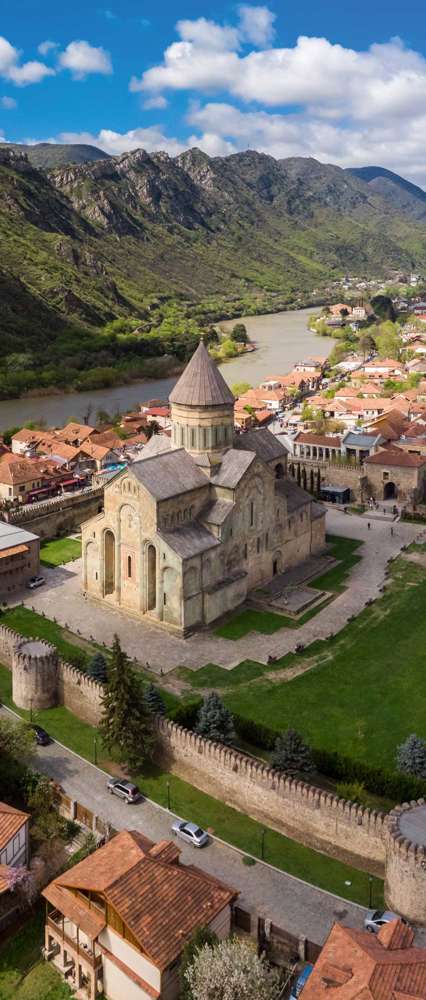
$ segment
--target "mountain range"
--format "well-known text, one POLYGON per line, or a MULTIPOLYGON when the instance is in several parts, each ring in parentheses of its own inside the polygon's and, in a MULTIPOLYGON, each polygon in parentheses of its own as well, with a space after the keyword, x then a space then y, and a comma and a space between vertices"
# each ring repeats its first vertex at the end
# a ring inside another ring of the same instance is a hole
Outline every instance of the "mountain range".
POLYGON ((391 269, 426 269, 426 192, 387 170, 371 167, 346 170, 308 158, 295 157, 282 160, 251 151, 213 158, 195 148, 172 158, 161 152, 149 154, 142 149, 112 157, 92 146, 58 146, 46 143, 32 146, 0 145, 0 328, 5 352, 19 350, 20 338, 36 340, 41 331, 51 330, 51 337, 62 336, 70 322, 96 329, 118 316, 145 316, 151 296, 172 296, 195 303, 211 299, 226 314, 226 302, 238 300, 254 308, 271 303, 271 296, 288 303, 347 273, 382 277, 391 269))

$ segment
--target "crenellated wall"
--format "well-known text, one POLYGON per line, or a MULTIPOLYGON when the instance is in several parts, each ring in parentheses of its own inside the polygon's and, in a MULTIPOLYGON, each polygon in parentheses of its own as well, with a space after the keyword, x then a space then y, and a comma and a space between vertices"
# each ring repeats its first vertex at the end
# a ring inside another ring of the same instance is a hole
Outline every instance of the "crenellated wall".
POLYGON ((401 828, 404 814, 412 813, 414 818, 413 831, 419 834, 423 828, 423 838, 426 839, 426 803, 424 799, 396 806, 389 815, 386 842, 386 866, 385 899, 388 907, 403 914, 414 923, 426 924, 426 848, 405 836, 401 828))
POLYGON ((94 489, 89 488, 77 494, 54 498, 43 503, 24 505, 16 510, 2 511, 2 518, 9 523, 25 526, 26 530, 32 531, 41 538, 51 538, 68 533, 80 527, 82 523, 94 516, 103 508, 103 500, 104 490, 102 486, 94 489))
POLYGON ((288 836, 311 847, 372 872, 383 876, 385 859, 385 845, 384 838, 387 822, 384 814, 345 800, 302 781, 286 776, 270 767, 235 750, 205 739, 167 720, 160 719, 158 723, 159 743, 159 757, 171 771, 206 792, 288 836))

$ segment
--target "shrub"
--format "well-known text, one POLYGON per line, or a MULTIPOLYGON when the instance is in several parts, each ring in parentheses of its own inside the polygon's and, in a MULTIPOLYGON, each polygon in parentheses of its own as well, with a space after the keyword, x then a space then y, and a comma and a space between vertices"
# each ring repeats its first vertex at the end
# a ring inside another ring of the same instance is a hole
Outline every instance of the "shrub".
POLYGON ((368 796, 364 784, 358 781, 352 782, 342 782, 337 784, 336 789, 336 794, 340 797, 359 804, 364 805, 368 804, 368 796))
POLYGON ((87 672, 90 677, 100 683, 105 684, 107 683, 107 663, 105 657, 101 652, 97 652, 90 660, 87 666, 87 672))
POLYGON ((301 736, 296 730, 289 728, 285 733, 278 736, 276 740, 273 752, 271 756, 271 765, 276 768, 284 772, 291 773, 303 773, 310 774, 314 769, 314 765, 310 749, 301 736))
POLYGON ((232 714, 224 705, 218 694, 213 690, 204 700, 199 713, 196 726, 196 732, 200 735, 204 737, 230 746, 235 740, 235 732, 232 714))
POLYGON ((146 688, 144 694, 145 703, 152 714, 156 714, 164 716, 166 712, 165 705, 161 694, 154 684, 150 683, 146 688))
POLYGON ((408 774, 422 778, 426 778, 426 742, 414 734, 412 734, 397 748, 396 763, 399 770, 408 774))
POLYGON ((202 705, 202 699, 199 697, 187 701, 180 704, 171 711, 169 717, 173 721, 185 728, 192 730, 194 730, 197 721, 198 715, 202 705))

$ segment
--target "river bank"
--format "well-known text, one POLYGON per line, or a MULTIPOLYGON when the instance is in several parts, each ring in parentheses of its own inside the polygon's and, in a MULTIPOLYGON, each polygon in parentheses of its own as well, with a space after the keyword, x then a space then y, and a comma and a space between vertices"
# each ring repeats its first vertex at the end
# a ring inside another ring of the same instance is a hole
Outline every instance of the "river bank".
MULTIPOLYGON (((271 374, 285 374, 301 358, 318 354, 327 355, 335 344, 332 338, 318 338, 307 326, 308 317, 317 310, 315 306, 305 309, 242 317, 239 321, 245 324, 250 340, 257 348, 221 364, 221 370, 229 386, 242 381, 255 385, 271 374)), ((151 399, 167 399, 183 367, 179 365, 179 372, 175 366, 172 374, 156 379, 147 379, 113 387, 76 393, 57 394, 0 401, 0 431, 32 421, 42 421, 48 426, 63 426, 71 417, 79 421, 94 419, 98 410, 125 412, 151 399)), ((225 333, 232 329, 237 320, 233 319, 219 323, 225 333)))

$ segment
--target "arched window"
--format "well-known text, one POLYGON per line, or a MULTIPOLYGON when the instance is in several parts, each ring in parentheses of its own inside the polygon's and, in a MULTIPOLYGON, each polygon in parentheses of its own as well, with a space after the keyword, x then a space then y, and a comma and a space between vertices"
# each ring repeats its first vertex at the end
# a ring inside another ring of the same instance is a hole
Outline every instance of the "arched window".
POLYGON ((252 500, 250 503, 250 526, 253 526, 254 524, 254 503, 252 500))
POLYGON ((131 555, 128 555, 127 560, 127 575, 129 579, 132 578, 132 559, 131 555))

